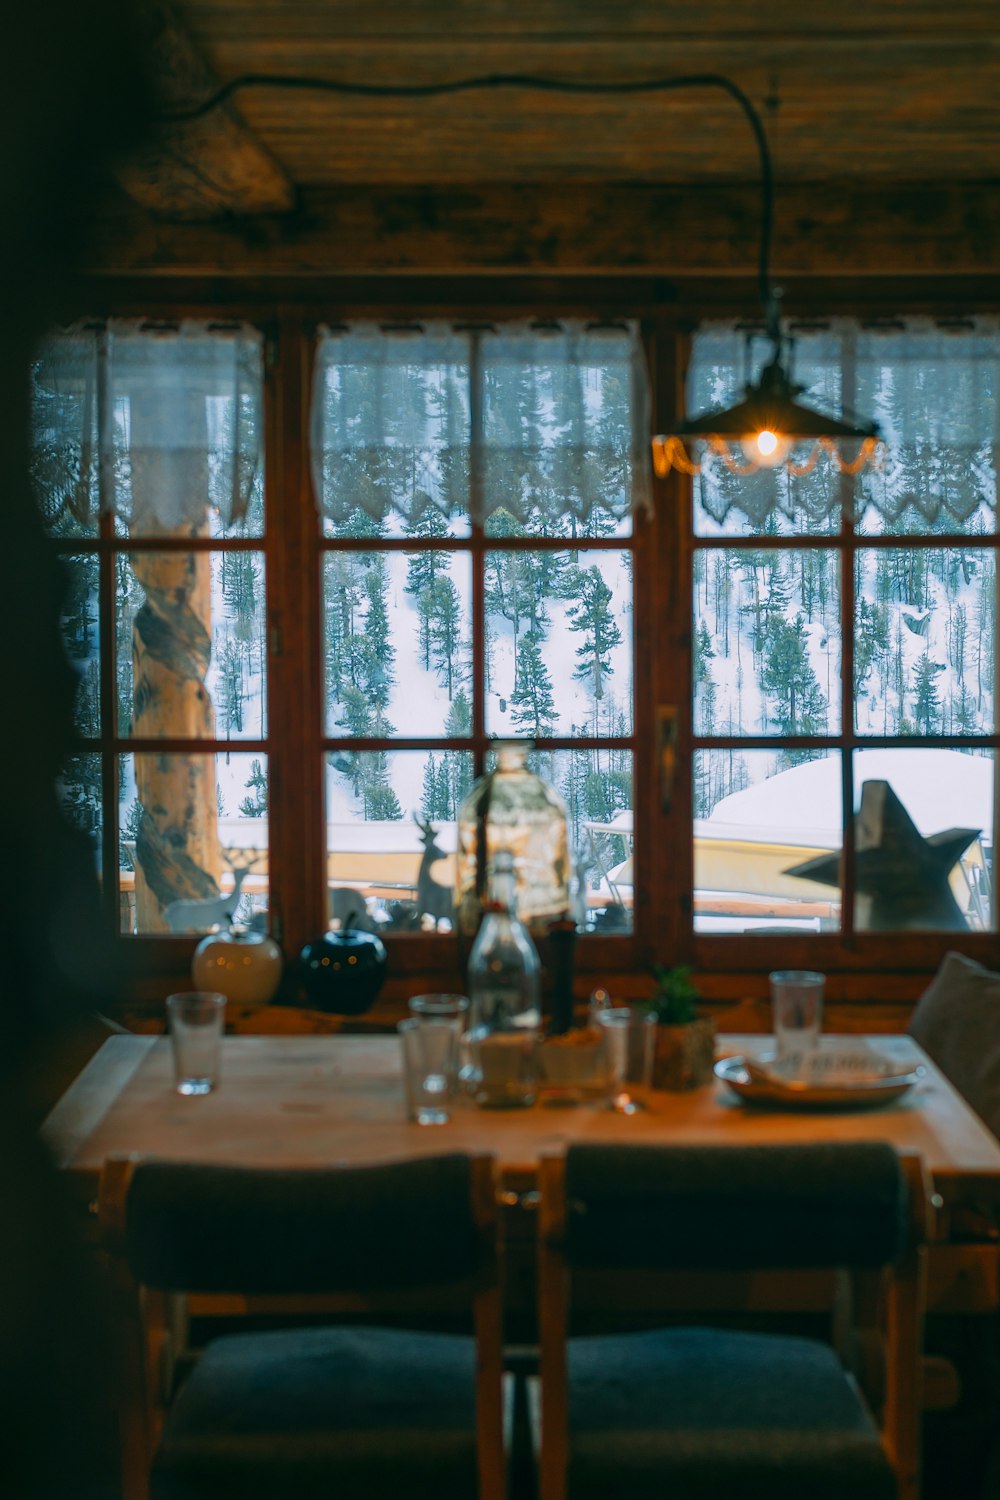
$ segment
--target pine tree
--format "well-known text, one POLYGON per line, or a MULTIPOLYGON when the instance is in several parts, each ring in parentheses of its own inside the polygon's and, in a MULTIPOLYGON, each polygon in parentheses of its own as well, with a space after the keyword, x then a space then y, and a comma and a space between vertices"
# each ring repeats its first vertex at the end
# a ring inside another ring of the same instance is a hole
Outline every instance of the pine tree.
MULTIPOLYGON (((442 815, 452 819, 456 818, 463 802, 471 789, 474 781, 472 756, 466 751, 446 750, 442 759, 442 769, 446 772, 448 788, 448 811, 442 815)), ((464 688, 460 687, 456 692, 449 708, 445 726, 445 736, 455 739, 468 738, 471 734, 472 723, 471 706, 464 688)))
POLYGON ((118 554, 115 559, 116 606, 115 613, 115 655, 118 734, 124 738, 131 734, 133 706, 133 647, 132 634, 134 617, 145 598, 144 592, 138 583, 126 554, 118 554))
POLYGON ((221 590, 227 615, 233 626, 232 634, 236 640, 244 644, 254 639, 259 577, 259 568, 253 551, 223 551, 221 567, 221 590))
POLYGON ((558 721, 550 675, 541 653, 539 636, 530 630, 523 638, 519 646, 516 677, 517 686, 510 699, 511 717, 513 723, 519 731, 534 739, 544 738, 553 734, 558 721))
POLYGON ((702 616, 695 638, 695 648, 693 668, 693 675, 696 686, 711 681, 711 661, 716 655, 708 628, 707 621, 702 616))
POLYGON ((430 608, 428 627, 430 654, 447 688, 449 702, 453 698, 458 656, 461 642, 461 607, 458 592, 454 583, 450 577, 444 576, 438 579, 432 589, 421 595, 421 599, 430 594, 430 608))
POLYGON ((421 802, 421 816, 425 822, 448 816, 440 807, 440 789, 438 773, 438 766, 433 753, 429 753, 424 766, 421 802))
MULTIPOLYGON (((590 751, 569 751, 563 758, 564 770, 558 787, 567 806, 568 828, 571 845, 579 850, 582 846, 582 825, 586 816, 585 805, 586 784, 589 773, 590 751)), ((573 725, 571 733, 575 738, 585 732, 582 727, 573 725)))
MULTIPOLYGON (((433 588, 440 575, 449 568, 449 553, 434 549, 425 549, 407 554, 407 576, 404 588, 406 593, 417 600, 426 588, 433 588)), ((411 528, 414 539, 428 539, 445 537, 448 533, 448 523, 434 505, 428 501, 412 519, 411 528)))
POLYGON ((219 707, 225 737, 241 733, 243 729, 243 706, 246 699, 243 674, 243 655, 235 641, 227 640, 223 648, 220 662, 221 700, 219 707))
POLYGON ((447 752, 445 752, 438 767, 436 780, 435 803, 436 811, 434 816, 439 819, 447 821, 454 821, 458 815, 453 800, 452 786, 447 763, 447 752))
POLYGON ((364 582, 372 554, 335 552, 327 554, 324 572, 325 613, 324 618, 324 646, 328 703, 339 703, 347 686, 359 687, 364 677, 364 638, 359 611, 364 595, 364 582))
POLYGON ((385 596, 387 579, 387 571, 384 559, 377 554, 372 566, 367 570, 363 586, 367 607, 360 657, 362 684, 373 709, 383 710, 387 708, 395 679, 393 669, 396 652, 392 644, 385 596))
POLYGON ((66 589, 61 612, 62 636, 70 659, 75 662, 86 662, 97 648, 97 604, 99 584, 99 560, 96 554, 90 553, 72 558, 65 568, 66 589))
MULTIPOLYGON (((347 686, 343 691, 339 717, 336 721, 337 728, 343 730, 345 734, 353 738, 370 737, 373 733, 372 713, 366 694, 359 688, 347 686)), ((342 752, 337 759, 337 768, 350 782, 355 796, 360 795, 364 772, 363 755, 354 750, 342 752)))
POLYGON ((930 734, 940 731, 941 722, 941 706, 937 689, 937 675, 944 670, 943 664, 933 662, 926 653, 919 657, 914 673, 913 702, 914 719, 919 733, 930 734))
POLYGON ((960 690, 955 711, 955 732, 959 734, 974 734, 978 730, 974 697, 963 680, 960 685, 960 690))
POLYGON ((421 817, 426 821, 438 822, 450 819, 450 791, 444 757, 439 762, 433 754, 429 754, 424 764, 420 810, 421 817))
POLYGON ((595 701, 600 701, 604 694, 604 678, 612 674, 611 651, 622 642, 622 633, 610 609, 612 591, 605 582, 598 567, 594 565, 581 573, 581 588, 577 603, 568 609, 567 616, 570 630, 584 635, 583 644, 575 650, 578 661, 573 673, 575 679, 588 683, 595 701))
POLYGON ((860 697, 874 666, 889 653, 889 632, 888 613, 885 608, 861 598, 857 603, 854 640, 855 682, 855 693, 860 697))
POLYGON ((367 775, 363 785, 365 821, 400 821, 403 817, 403 810, 389 779, 387 753, 380 751, 368 753, 365 757, 367 775))
MULTIPOLYGON (((364 752, 359 758, 362 763, 362 787, 364 814, 366 821, 400 821, 403 817, 403 809, 391 784, 387 754, 384 750, 364 752)), ((373 720, 372 734, 380 738, 388 738, 393 732, 393 727, 380 712, 373 720)))
POLYGON ((268 781, 258 758, 253 758, 251 762, 251 773, 245 785, 252 795, 244 799, 239 804, 242 815, 249 818, 256 818, 266 815, 268 808, 268 781))
POLYGON ((765 657, 760 678, 761 688, 772 698, 774 727, 783 735, 804 735, 824 732, 826 728, 826 703, 808 658, 806 632, 801 613, 792 624, 780 618, 772 620, 765 645, 765 657))
POLYGON ((950 649, 950 659, 959 682, 964 683, 968 634, 968 620, 966 606, 960 602, 955 609, 952 626, 950 649))

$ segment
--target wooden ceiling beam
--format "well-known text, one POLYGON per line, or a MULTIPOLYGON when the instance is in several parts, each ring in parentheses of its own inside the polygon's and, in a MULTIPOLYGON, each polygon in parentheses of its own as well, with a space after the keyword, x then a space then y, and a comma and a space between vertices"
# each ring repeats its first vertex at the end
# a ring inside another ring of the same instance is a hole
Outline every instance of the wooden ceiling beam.
MULTIPOLYGON (((283 213, 295 207, 295 188, 275 159, 229 105, 223 105, 204 118, 179 123, 159 123, 149 141, 116 167, 117 178, 131 199, 160 218, 183 221, 196 221, 231 216, 283 213)), ((217 81, 169 4, 158 0, 143 11, 148 55, 155 60, 151 70, 161 112, 167 114, 197 105, 217 88, 217 81)))
MULTIPOLYGON (((755 266, 759 231, 759 197, 757 189, 603 184, 506 185, 490 188, 327 188, 306 190, 294 215, 192 225, 159 222, 124 205, 120 214, 106 218, 92 271, 111 275, 284 277, 387 274, 536 273, 576 274, 745 275, 755 266)), ((826 183, 778 187, 773 262, 774 276, 991 275, 1000 263, 1000 183, 878 187, 826 183)))

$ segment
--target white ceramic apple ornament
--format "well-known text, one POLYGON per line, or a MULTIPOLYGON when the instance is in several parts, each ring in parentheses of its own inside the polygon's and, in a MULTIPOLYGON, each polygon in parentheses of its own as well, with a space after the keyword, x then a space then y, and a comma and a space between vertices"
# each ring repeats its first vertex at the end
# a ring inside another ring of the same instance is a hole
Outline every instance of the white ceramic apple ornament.
POLYGON ((279 946, 269 935, 253 930, 229 929, 208 934, 196 947, 192 964, 192 979, 197 989, 221 992, 233 1004, 266 1004, 274 995, 280 983, 283 970, 283 956, 279 946))

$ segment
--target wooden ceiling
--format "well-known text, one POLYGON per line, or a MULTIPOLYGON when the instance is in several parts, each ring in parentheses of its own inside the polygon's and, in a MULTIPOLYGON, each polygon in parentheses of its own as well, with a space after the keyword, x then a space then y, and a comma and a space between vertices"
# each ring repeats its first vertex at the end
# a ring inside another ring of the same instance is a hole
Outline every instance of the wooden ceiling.
MULTIPOLYGON (((217 85, 260 74, 408 86, 511 73, 602 83, 708 73, 726 75, 746 92, 765 122, 776 178, 775 270, 784 275, 1000 273, 1000 5, 994 0, 770 0, 421 0, 144 0, 167 111, 197 106, 217 85)), ((154 142, 118 174, 134 206, 108 225, 96 270, 128 274, 298 275, 523 271, 733 275, 752 271, 759 217, 759 162, 751 129, 734 101, 716 88, 621 96, 547 94, 519 87, 421 98, 369 98, 256 85, 244 88, 194 122, 161 126, 154 142)))
MULTIPOLYGON (((992 0, 820 0, 810 5, 794 0, 565 0, 184 0, 179 13, 220 82, 251 73, 294 74, 382 84, 437 83, 471 75, 525 73, 588 81, 629 81, 682 74, 723 73, 739 83, 765 117, 778 176, 783 182, 981 180, 1000 176, 1000 7, 992 0)), ((754 141, 736 106, 714 90, 624 97, 570 97, 511 90, 412 100, 377 100, 256 88, 239 93, 237 111, 297 185, 572 181, 741 182, 757 180, 754 141)))

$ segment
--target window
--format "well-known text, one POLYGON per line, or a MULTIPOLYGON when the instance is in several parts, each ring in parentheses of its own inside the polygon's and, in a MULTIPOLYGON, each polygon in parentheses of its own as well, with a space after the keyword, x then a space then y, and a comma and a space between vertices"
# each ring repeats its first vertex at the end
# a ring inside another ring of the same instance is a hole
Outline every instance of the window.
POLYGON ((288 581, 295 534, 311 530, 301 514, 289 529, 275 521, 283 497, 264 496, 261 450, 264 421, 263 337, 250 327, 114 323, 52 336, 33 368, 36 476, 50 533, 68 561, 73 586, 63 622, 68 652, 82 672, 77 715, 82 744, 65 768, 62 793, 70 813, 93 837, 123 934, 198 931, 225 917, 266 920, 269 878, 283 814, 271 802, 268 662, 290 697, 318 624, 320 711, 317 740, 278 729, 273 751, 285 764, 284 841, 307 826, 303 864, 322 865, 323 919, 337 925, 353 916, 393 936, 451 932, 457 811, 498 738, 531 738, 536 767, 565 794, 585 927, 620 935, 632 927, 633 612, 631 514, 646 478, 645 361, 635 330, 623 324, 326 326, 315 330, 309 454, 321 522, 311 521, 321 580, 315 616, 308 588, 288 581), (319 799, 287 790, 322 756, 324 819, 310 816, 319 799), (286 589, 266 590, 269 555, 286 589))
MULTIPOLYGON (((797 373, 813 403, 872 412, 888 432, 885 466, 852 478, 820 464, 809 473, 742 476, 711 460, 694 480, 672 476, 649 518, 645 368, 669 375, 683 346, 669 318, 626 321, 366 321, 264 306, 239 309, 246 322, 103 322, 52 335, 32 368, 35 473, 47 529, 70 572, 62 629, 78 673, 78 747, 63 771, 65 805, 93 839, 111 925, 127 938, 188 937, 151 948, 157 970, 184 967, 194 934, 223 914, 270 924, 290 956, 326 925, 360 917, 385 932, 406 975, 454 969, 451 896, 457 808, 498 738, 531 738, 538 767, 567 800, 587 938, 577 946, 580 966, 604 973, 690 960, 742 994, 740 976, 788 963, 857 971, 932 967, 950 943, 984 955, 996 927, 992 869, 996 812, 996 415, 1000 336, 987 319, 965 325, 828 323, 797 329, 797 373), (660 773, 656 704, 676 730, 669 777, 660 773)), ((688 408, 719 406, 736 392, 758 350, 739 325, 704 324, 691 341, 688 408)))
POLYGON ((187 324, 159 326, 116 323, 51 336, 32 369, 34 473, 46 523, 67 563, 68 587, 62 622, 67 652, 80 674, 75 710, 80 746, 64 767, 60 793, 70 817, 92 838, 107 900, 124 934, 205 930, 228 914, 247 921, 267 911, 268 779, 262 448, 263 341, 252 329, 187 324))
MULTIPOLYGON (((846 405, 876 415, 888 437, 885 463, 854 476, 820 464, 802 475, 763 470, 747 477, 710 458, 695 481, 693 514, 694 924, 699 933, 831 933, 852 942, 857 935, 905 930, 993 931, 996 923, 992 873, 997 742, 994 703, 996 624, 996 408, 1000 339, 992 322, 948 328, 916 322, 868 330, 848 323, 798 333, 798 375, 813 404, 835 411, 846 405)), ((689 381, 694 405, 703 409, 729 399, 742 373, 747 341, 732 327, 708 327, 695 338, 689 381)))
POLYGON ((456 822, 462 801, 486 763, 491 739, 528 738, 535 743, 534 764, 567 801, 570 841, 581 885, 581 918, 592 931, 626 931, 632 922, 631 838, 633 750, 631 505, 645 470, 648 427, 634 423, 643 386, 635 335, 623 326, 562 325, 325 330, 318 343, 313 404, 315 486, 323 514, 323 643, 328 877, 333 918, 362 903, 386 931, 451 930, 456 822))

